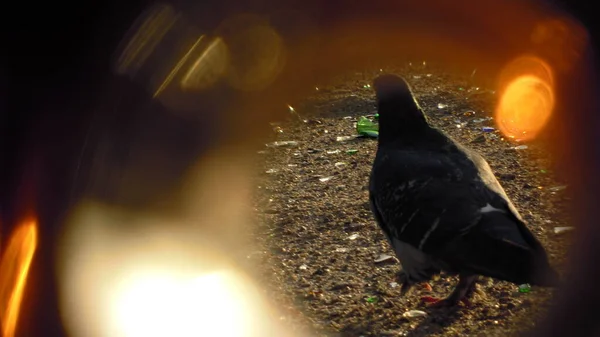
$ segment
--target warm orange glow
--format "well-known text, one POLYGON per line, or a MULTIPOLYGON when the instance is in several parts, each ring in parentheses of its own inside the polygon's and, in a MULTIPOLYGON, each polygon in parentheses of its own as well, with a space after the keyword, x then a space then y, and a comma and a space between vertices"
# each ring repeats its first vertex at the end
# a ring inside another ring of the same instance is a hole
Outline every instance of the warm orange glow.
POLYGON ((19 313, 20 306, 23 295, 30 266, 37 244, 37 229, 35 221, 29 221, 20 225, 10 238, 0 262, 0 317, 2 325, 3 337, 13 337, 14 335, 19 313))
POLYGON ((514 61, 506 67, 502 74, 500 83, 501 95, 496 111, 496 122, 499 129, 505 136, 520 140, 530 140, 535 138, 547 123, 552 113, 555 101, 553 87, 553 77, 550 67, 540 59, 533 57, 523 57, 514 61))

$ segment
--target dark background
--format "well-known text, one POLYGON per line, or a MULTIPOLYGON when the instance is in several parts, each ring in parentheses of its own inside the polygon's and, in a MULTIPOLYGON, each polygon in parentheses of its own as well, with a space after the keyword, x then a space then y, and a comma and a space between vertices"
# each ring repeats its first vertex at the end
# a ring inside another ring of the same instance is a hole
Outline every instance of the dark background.
MULTIPOLYGON (((128 148, 119 144, 128 142, 125 136, 137 128, 135 117, 143 112, 153 126, 168 124, 175 128, 187 124, 165 113, 164 108, 150 99, 144 90, 127 79, 109 73, 110 58, 120 40, 133 21, 150 1, 95 0, 76 3, 39 2, 14 4, 5 10, 8 42, 3 49, 8 59, 2 72, 3 80, 0 143, 0 220, 3 238, 29 209, 35 208, 41 221, 40 236, 46 240, 41 241, 32 266, 18 331, 19 336, 64 336, 58 315, 53 272, 53 253, 50 241, 56 236, 65 211, 79 193, 90 188, 76 182, 86 181, 86 167, 75 169, 82 156, 81 148, 87 137, 103 137, 113 143, 112 161, 119 165, 126 165, 128 148)), ((599 184, 597 174, 600 170, 599 137, 595 135, 600 125, 594 96, 597 91, 595 72, 581 69, 581 73, 562 80, 568 94, 562 104, 568 106, 571 113, 566 123, 567 134, 579 136, 571 142, 573 163, 581 163, 570 173, 577 173, 587 188, 579 191, 579 213, 583 231, 572 261, 585 273, 573 274, 563 301, 547 324, 542 325, 542 336, 583 336, 600 335, 592 306, 600 293, 597 288, 600 246, 593 247, 600 232, 592 229, 598 217, 594 212, 599 184), (585 88, 579 88, 577 83, 591 83, 585 88)), ((205 1, 201 3, 179 0, 175 5, 192 13, 200 29, 213 30, 223 18, 232 13, 245 10, 261 12, 298 8, 309 13, 319 30, 334 25, 339 20, 354 16, 369 16, 382 19, 394 13, 385 7, 392 1, 289 1, 281 3, 272 1, 205 1)), ((564 7, 587 28, 595 47, 597 41, 596 12, 592 1, 554 1, 555 5, 564 7)), ((193 147, 191 151, 177 155, 184 157, 199 153, 231 137, 216 127, 213 134, 195 138, 192 131, 182 131, 177 142, 193 147)), ((206 115, 219 116, 218 111, 235 102, 236 95, 229 93, 228 100, 216 100, 205 108, 206 115)), ((106 187, 91 187, 91 192, 102 198, 114 200, 117 194, 106 187)), ((134 205, 144 204, 140 196, 132 195, 120 201, 134 205)), ((169 152, 178 145, 160 145, 157 151, 169 152)), ((304 33, 290 29, 288 33, 291 39, 304 33)), ((224 121, 215 116, 210 122, 218 125, 224 121)), ((176 175, 178 167, 170 167, 172 174, 176 175)), ((590 53, 587 58, 595 60, 596 56, 590 53)))

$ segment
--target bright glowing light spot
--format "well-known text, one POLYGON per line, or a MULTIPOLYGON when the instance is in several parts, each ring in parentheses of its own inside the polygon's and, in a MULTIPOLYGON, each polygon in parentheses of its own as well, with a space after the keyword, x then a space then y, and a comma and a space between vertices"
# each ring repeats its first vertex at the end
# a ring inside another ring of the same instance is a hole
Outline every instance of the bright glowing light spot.
POLYGON ((120 335, 129 337, 174 336, 186 337, 190 336, 247 336, 250 326, 245 310, 251 309, 245 307, 238 292, 240 287, 230 275, 223 273, 210 274, 192 279, 179 278, 165 274, 139 276, 131 280, 115 297, 113 310, 120 335))
POLYGON ((548 83, 535 76, 529 75, 525 75, 516 78, 507 86, 502 95, 496 111, 496 121, 501 132, 507 136, 516 138, 522 140, 528 140, 533 139, 546 124, 551 115, 554 104, 554 96, 552 88, 548 83))
POLYGON ((37 228, 35 220, 22 224, 12 235, 0 263, 0 314, 3 336, 8 337, 14 336, 15 330, 17 324, 20 307, 26 283, 28 273, 37 245, 37 228))

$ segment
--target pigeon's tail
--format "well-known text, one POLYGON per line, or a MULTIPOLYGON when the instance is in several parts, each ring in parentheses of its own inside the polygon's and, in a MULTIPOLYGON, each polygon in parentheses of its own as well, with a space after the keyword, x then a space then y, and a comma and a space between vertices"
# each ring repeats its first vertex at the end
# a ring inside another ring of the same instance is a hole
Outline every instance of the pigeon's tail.
POLYGON ((517 284, 529 284, 538 286, 551 287, 557 286, 559 282, 558 273, 550 266, 546 252, 543 247, 523 223, 501 212, 493 212, 484 214, 479 225, 459 240, 452 244, 452 249, 459 252, 455 257, 459 258, 454 262, 458 269, 507 281, 517 284))

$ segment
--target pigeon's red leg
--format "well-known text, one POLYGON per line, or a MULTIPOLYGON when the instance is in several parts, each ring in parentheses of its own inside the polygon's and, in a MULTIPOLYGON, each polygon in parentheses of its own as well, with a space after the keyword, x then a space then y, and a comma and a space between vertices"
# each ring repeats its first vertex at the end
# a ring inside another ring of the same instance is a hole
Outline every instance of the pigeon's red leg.
POLYGON ((428 296, 422 297, 422 301, 427 302, 428 307, 434 308, 447 307, 451 307, 457 305, 460 301, 467 302, 467 299, 471 294, 474 289, 475 282, 479 276, 475 275, 470 275, 460 274, 459 277, 459 281, 457 285, 451 294, 447 298, 443 299, 439 299, 428 296))

